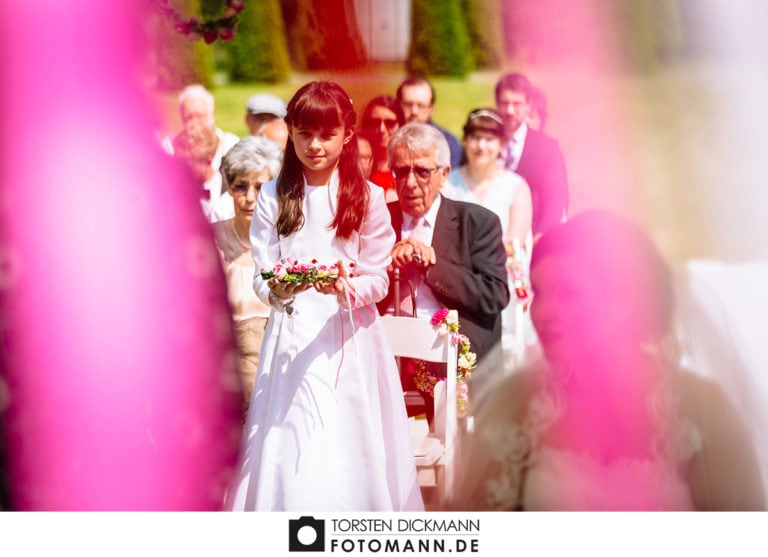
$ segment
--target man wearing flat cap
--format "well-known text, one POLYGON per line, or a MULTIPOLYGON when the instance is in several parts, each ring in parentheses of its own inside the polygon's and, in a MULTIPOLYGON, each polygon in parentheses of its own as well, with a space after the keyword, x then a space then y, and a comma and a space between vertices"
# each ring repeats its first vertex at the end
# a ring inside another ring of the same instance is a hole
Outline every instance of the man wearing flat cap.
POLYGON ((279 98, 270 94, 262 93, 251 96, 247 101, 245 121, 251 135, 263 135, 276 143, 284 150, 288 135, 287 126, 284 120, 287 112, 285 103, 279 98))

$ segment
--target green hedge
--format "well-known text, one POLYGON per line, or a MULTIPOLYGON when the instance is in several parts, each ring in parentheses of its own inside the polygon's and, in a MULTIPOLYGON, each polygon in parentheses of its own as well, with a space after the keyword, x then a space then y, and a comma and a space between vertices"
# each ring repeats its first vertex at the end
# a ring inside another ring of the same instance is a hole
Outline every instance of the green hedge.
POLYGON ((478 69, 498 69, 503 67, 505 61, 502 10, 499 0, 464 0, 463 3, 466 22, 471 43, 473 56, 478 69))
POLYGON ((427 75, 446 75, 462 77, 474 69, 475 65, 472 53, 471 44, 461 0, 412 0, 411 43, 406 63, 408 73, 427 75))
POLYGON ((285 37, 285 29, 279 0, 251 0, 245 3, 245 9, 241 12, 236 36, 231 43, 222 43, 229 56, 227 65, 232 80, 238 82, 266 82, 275 83, 284 81, 288 75, 290 68, 285 37))

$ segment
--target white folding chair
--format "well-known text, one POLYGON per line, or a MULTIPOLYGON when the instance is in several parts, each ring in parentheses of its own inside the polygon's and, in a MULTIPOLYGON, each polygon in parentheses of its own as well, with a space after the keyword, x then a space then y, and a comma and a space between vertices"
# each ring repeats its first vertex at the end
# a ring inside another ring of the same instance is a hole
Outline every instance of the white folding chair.
POLYGON ((439 498, 444 499, 445 489, 452 483, 453 469, 452 463, 455 437, 457 432, 457 418, 456 381, 458 348, 450 339, 450 335, 442 335, 426 320, 400 316, 385 315, 381 318, 392 349, 396 357, 406 357, 447 364, 446 380, 437 383, 434 394, 435 414, 434 421, 435 425, 434 432, 427 432, 423 435, 414 437, 414 453, 418 470, 433 469, 439 498))

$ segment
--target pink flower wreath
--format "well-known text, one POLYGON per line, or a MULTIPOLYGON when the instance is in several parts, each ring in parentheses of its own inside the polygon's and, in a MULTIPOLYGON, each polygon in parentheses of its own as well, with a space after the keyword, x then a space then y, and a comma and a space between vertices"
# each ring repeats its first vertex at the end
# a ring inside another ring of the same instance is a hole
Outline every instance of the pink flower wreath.
MULTIPOLYGON (((430 321, 441 336, 450 334, 452 343, 458 346, 458 364, 456 384, 457 402, 457 416, 461 418, 467 415, 470 405, 466 381, 471 375, 472 369, 476 368, 476 354, 470 351, 471 346, 468 337, 458 332, 460 327, 457 311, 443 308, 434 313, 430 321)), ((428 372, 427 363, 423 360, 410 360, 406 368, 406 373, 411 376, 416 386, 421 392, 434 396, 434 388, 438 381, 443 381, 428 372)))

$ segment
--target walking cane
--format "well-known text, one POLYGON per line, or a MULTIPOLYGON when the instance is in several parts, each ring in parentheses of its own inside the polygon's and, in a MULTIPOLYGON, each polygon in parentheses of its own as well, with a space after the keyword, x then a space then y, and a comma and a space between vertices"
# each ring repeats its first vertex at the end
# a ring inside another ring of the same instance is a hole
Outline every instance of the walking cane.
POLYGON ((400 268, 395 268, 393 272, 394 287, 393 291, 394 295, 394 315, 399 317, 400 313, 400 268))
MULTIPOLYGON (((393 287, 394 305, 394 316, 400 316, 400 268, 395 268, 393 272, 393 277, 394 283, 393 287)), ((401 378, 402 378, 401 361, 401 356, 395 356, 396 364, 401 378)))

